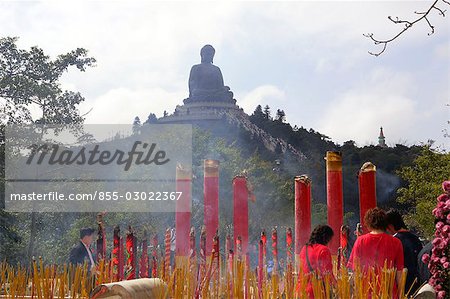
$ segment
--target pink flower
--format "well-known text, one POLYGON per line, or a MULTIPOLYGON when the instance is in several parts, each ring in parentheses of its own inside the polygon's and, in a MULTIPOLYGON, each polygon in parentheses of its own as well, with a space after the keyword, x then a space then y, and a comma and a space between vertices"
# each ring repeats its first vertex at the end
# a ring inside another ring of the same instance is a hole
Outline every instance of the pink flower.
POLYGON ((423 256, 422 261, 427 262, 431 275, 429 282, 435 289, 437 293, 437 298, 447 298, 450 291, 450 259, 448 258, 449 254, 450 236, 450 181, 446 181, 441 185, 446 193, 441 195, 437 198, 437 203, 436 207, 432 212, 438 221, 435 226, 435 238, 432 242, 433 246, 431 256, 423 256))
POLYGON ((440 194, 442 195, 438 196, 437 201, 440 202, 445 202, 449 199, 449 195, 447 194, 440 194))
POLYGON ((444 241, 440 238, 435 238, 432 242, 433 246, 437 246, 438 245, 442 243, 440 242, 444 241))
POLYGON ((440 272, 437 271, 433 273, 432 276, 436 281, 437 283, 440 279, 440 272))
MULTIPOLYGON (((434 246, 432 250, 432 254, 430 258, 437 256, 439 256, 442 250, 437 246, 434 246)), ((433 261, 432 259, 431 262, 433 261)))
POLYGON ((436 284, 436 280, 432 277, 431 277, 428 282, 429 282, 430 285, 434 287, 436 284))
MULTIPOLYGON (((446 202, 446 204, 443 210, 444 210, 444 214, 450 212, 450 202, 449 200, 447 204, 446 202)), ((444 217, 445 219, 445 216, 444 217)))
POLYGON ((435 265, 439 264, 440 260, 438 257, 434 256, 432 256, 431 259, 430 263, 432 266, 435 265))
POLYGON ((444 181, 442 184, 442 188, 444 192, 449 193, 450 191, 450 181, 444 181))
POLYGON ((422 257, 422 261, 426 264, 428 264, 430 260, 430 255, 428 254, 424 254, 422 257))
POLYGON ((434 208, 432 212, 435 217, 439 219, 443 217, 443 213, 442 209, 438 208, 434 208))
POLYGON ((444 211, 450 211, 450 200, 447 200, 444 207, 444 211))

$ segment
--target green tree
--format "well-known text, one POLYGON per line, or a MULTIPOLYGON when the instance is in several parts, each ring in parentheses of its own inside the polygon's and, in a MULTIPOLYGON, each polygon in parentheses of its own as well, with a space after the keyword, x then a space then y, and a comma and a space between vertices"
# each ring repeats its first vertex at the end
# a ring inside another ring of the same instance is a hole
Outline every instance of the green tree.
MULTIPOLYGON (((36 46, 32 47, 28 50, 18 48, 16 44, 18 37, 0 38, 0 97, 2 105, 1 110, 2 116, 1 123, 0 140, 4 141, 4 125, 9 124, 80 124, 85 120, 77 106, 86 99, 78 92, 62 89, 60 82, 61 76, 72 66, 83 72, 87 67, 95 65, 95 59, 87 56, 87 50, 78 48, 68 53, 60 55, 53 59, 46 55, 42 49, 36 46), (35 113, 31 113, 32 109, 35 113)), ((39 221, 37 213, 33 212, 30 216, 30 231, 27 256, 29 259, 34 253, 34 245, 38 229, 37 225, 39 221)), ((2 221, 2 230, 7 231, 8 223, 2 221)), ((2 155, 2 167, 4 170, 4 155, 2 155)), ((4 173, 1 182, 4 191, 4 173)), ((4 146, 4 142, 0 142, 0 146, 4 146)))
POLYGON ((277 111, 276 115, 275 120, 280 122, 284 122, 286 117, 284 110, 278 109, 277 110, 277 111))
POLYGON ((150 113, 147 119, 144 123, 145 124, 153 124, 158 122, 157 116, 153 113, 150 113))
POLYGON ((416 229, 424 235, 429 238, 434 234, 434 219, 432 212, 436 205, 436 198, 441 192, 441 185, 444 180, 450 179, 450 153, 443 153, 432 150, 429 146, 425 146, 418 157, 414 161, 412 166, 402 167, 398 173, 402 179, 407 182, 407 186, 399 189, 398 192, 399 196, 397 200, 401 203, 409 204, 413 207, 406 216, 406 220, 410 226, 416 229))
POLYGON ((264 111, 263 112, 266 119, 271 119, 271 113, 270 108, 267 104, 264 108, 264 111))
POLYGON ((133 124, 132 128, 133 134, 139 134, 141 126, 141 122, 139 117, 137 116, 136 116, 133 122, 133 124))
POLYGON ((259 118, 263 118, 264 117, 264 113, 262 109, 262 106, 261 105, 257 105, 257 106, 254 111, 253 113, 253 117, 254 116, 259 119, 259 118))
POLYGON ((5 118, 1 121, 11 123, 37 123, 56 124, 79 123, 84 120, 77 107, 85 99, 80 93, 62 89, 59 81, 61 77, 71 66, 75 66, 81 71, 85 71, 87 66, 91 66, 95 63, 95 59, 87 56, 87 50, 80 48, 59 56, 53 60, 45 54, 43 50, 35 46, 28 50, 18 49, 16 43, 18 39, 14 37, 0 38, 0 97, 4 102, 2 108, 5 118), (32 105, 41 110, 37 117, 33 117, 30 112, 32 105))

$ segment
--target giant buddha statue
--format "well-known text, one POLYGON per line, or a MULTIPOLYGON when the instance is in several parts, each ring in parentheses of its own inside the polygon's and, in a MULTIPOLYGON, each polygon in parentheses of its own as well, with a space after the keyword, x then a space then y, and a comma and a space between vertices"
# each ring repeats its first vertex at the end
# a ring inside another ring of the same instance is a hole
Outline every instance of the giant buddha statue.
POLYGON ((235 104, 237 102, 233 98, 233 94, 228 86, 224 86, 223 77, 220 68, 214 65, 213 64, 213 58, 216 50, 210 45, 206 45, 200 50, 201 59, 201 63, 193 66, 191 69, 189 79, 189 98, 185 99, 183 103, 187 104, 199 102, 223 102, 235 104))

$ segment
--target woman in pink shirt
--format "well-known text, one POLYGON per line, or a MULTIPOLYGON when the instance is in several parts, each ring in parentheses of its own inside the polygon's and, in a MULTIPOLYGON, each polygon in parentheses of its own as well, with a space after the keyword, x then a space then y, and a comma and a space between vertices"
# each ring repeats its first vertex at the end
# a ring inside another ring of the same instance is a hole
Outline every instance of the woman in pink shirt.
MULTIPOLYGON (((334 279, 332 271, 333 267, 330 249, 327 246, 333 237, 334 233, 331 227, 327 225, 319 225, 314 228, 307 243, 302 249, 300 253, 300 263, 303 273, 308 276, 310 274, 315 273, 322 277, 326 275, 331 275, 332 282, 334 279)), ((307 292, 310 298, 314 298, 313 289, 311 281, 308 278, 307 288, 307 292)))

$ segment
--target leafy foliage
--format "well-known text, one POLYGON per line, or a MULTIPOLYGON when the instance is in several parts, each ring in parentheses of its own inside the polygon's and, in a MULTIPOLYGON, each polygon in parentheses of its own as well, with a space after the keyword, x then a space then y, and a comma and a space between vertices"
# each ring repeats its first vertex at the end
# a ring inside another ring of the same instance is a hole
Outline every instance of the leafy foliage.
POLYGON ((441 186, 442 182, 450 178, 450 153, 442 153, 434 151, 427 145, 422 150, 419 156, 414 160, 413 165, 402 167, 398 173, 402 179, 406 181, 407 185, 398 190, 398 201, 411 207, 406 219, 409 225, 423 233, 426 237, 431 237, 434 232, 434 218, 431 212, 436 205, 436 198, 440 193, 441 186))
POLYGON ((4 121, 12 123, 32 122, 52 124, 73 123, 79 123, 83 119, 79 113, 77 107, 84 99, 79 92, 65 90, 61 88, 59 80, 71 65, 82 71, 86 71, 86 67, 91 66, 95 63, 95 59, 87 56, 87 50, 80 48, 59 56, 53 60, 45 54, 43 50, 32 46, 30 50, 18 49, 16 43, 18 38, 8 37, 0 39, 0 97, 4 102, 4 111, 5 117, 4 121), (32 106, 37 106, 41 113, 34 120, 30 110, 32 106))
POLYGON ((154 113, 150 113, 148 116, 147 120, 143 123, 146 124, 150 124, 157 123, 157 118, 155 114, 154 113))
MULTIPOLYGON (((77 107, 85 98, 78 92, 62 89, 59 81, 61 77, 72 65, 84 72, 87 67, 95 65, 95 59, 87 56, 87 50, 78 48, 68 53, 60 55, 55 59, 51 59, 40 47, 32 47, 28 50, 18 48, 16 44, 18 38, 14 37, 0 38, 0 103, 2 103, 0 125, 0 157, 1 175, 0 179, 1 203, 1 221, 0 225, 1 247, 0 251, 3 255, 5 250, 8 250, 7 259, 13 259, 25 256, 29 259, 34 252, 34 243, 39 229, 43 230, 46 226, 53 227, 52 223, 59 223, 54 221, 53 215, 44 217, 36 213, 11 215, 4 211, 5 159, 4 152, 4 132, 6 124, 80 124, 84 119, 77 107), (23 250, 25 237, 29 239, 28 253, 24 254, 23 250), (16 237, 15 232, 20 232, 20 238, 16 237), (24 223, 32 222, 28 226, 24 223)), ((62 214, 54 216, 63 218, 62 214)))

